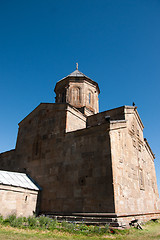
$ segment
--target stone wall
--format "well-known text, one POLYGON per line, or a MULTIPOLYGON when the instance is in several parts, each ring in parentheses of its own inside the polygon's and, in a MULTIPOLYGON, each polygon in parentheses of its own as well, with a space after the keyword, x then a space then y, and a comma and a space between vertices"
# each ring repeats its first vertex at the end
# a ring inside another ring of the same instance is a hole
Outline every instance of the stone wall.
POLYGON ((15 187, 11 186, 3 185, 0 184, 0 214, 5 217, 14 214, 18 217, 21 216, 26 217, 31 216, 36 212, 37 200, 38 192, 33 190, 26 189, 19 187, 15 187))
POLYGON ((15 149, 11 150, 6 152, 0 153, 0 169, 3 170, 7 170, 5 171, 13 169, 14 170, 16 164, 15 155, 15 149))
POLYGON ((154 162, 154 155, 148 147, 146 143, 143 138, 143 127, 142 123, 138 119, 136 109, 130 108, 127 114, 127 110, 125 108, 126 114, 126 123, 111 122, 111 129, 110 133, 111 143, 112 160, 113 168, 113 177, 115 200, 115 205, 116 213, 139 214, 154 213, 160 210, 158 206, 159 199, 157 187, 155 171, 154 162))
POLYGON ((69 98, 69 103, 74 106, 78 108, 85 106, 89 109, 93 111, 95 113, 99 112, 98 99, 98 92, 95 85, 92 84, 84 80, 82 82, 78 81, 73 82, 70 82, 69 87, 69 94, 68 92, 69 98))
POLYGON ((66 115, 66 132, 69 132, 77 130, 86 128, 86 117, 80 112, 75 108, 72 107, 68 105, 66 115))
POLYGON ((99 125, 105 123, 106 121, 115 120, 123 120, 125 119, 124 106, 122 107, 117 108, 110 110, 106 111, 96 114, 89 116, 88 115, 87 121, 87 125, 88 127, 92 126, 96 126, 98 123, 99 125))
POLYGON ((74 212, 114 212, 114 201, 112 181, 112 174, 110 152, 110 144, 108 132, 108 124, 100 126, 93 128, 85 129, 66 134, 65 139, 65 143, 66 151, 64 157, 64 161, 62 164, 63 168, 64 183, 69 190, 70 187, 71 193, 66 200, 64 196, 64 202, 72 200, 70 207, 66 206, 66 209, 75 209, 74 212))
POLYGON ((45 159, 40 159, 36 163, 30 162, 27 165, 30 174, 41 186, 43 190, 41 197, 41 212, 46 213, 50 212, 54 213, 57 212, 61 213, 86 212, 114 212, 114 203, 112 181, 112 175, 110 153, 110 145, 107 131, 108 127, 104 126, 97 126, 97 128, 84 129, 65 134, 64 138, 53 138, 49 140, 46 139, 46 148, 42 147, 42 153, 47 152, 45 159))
MULTIPOLYGON (((66 104, 40 104, 37 108, 22 121, 19 124, 19 128, 16 147, 16 151, 17 171, 29 171, 28 166, 32 165, 34 169, 36 167, 38 176, 38 167, 40 163, 46 159, 50 151, 54 150, 54 145, 50 148, 49 150, 47 144, 50 140, 52 145, 52 138, 57 140, 56 141, 63 137, 65 133, 66 121, 66 113, 65 115, 66 104)), ((55 142, 53 144, 57 144, 55 142)))

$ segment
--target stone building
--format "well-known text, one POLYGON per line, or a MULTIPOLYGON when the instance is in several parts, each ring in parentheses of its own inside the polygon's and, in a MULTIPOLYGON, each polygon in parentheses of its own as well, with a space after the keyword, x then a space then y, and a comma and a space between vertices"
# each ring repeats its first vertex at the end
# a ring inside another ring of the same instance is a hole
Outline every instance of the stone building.
POLYGON ((12 172, 4 171, 0 170, 0 215, 6 217, 9 215, 16 214, 16 216, 23 216, 27 217, 33 215, 36 211, 38 201, 37 200, 38 196, 38 192, 40 191, 39 185, 38 187, 25 173, 12 172))
POLYGON ((54 214, 69 215, 89 217, 108 217, 119 224, 130 221, 133 217, 137 217, 141 219, 148 219, 160 217, 160 209, 154 162, 154 155, 147 141, 143 136, 143 124, 135 106, 124 106, 103 112, 99 113, 98 100, 98 96, 100 92, 98 84, 77 69, 75 71, 58 82, 55 87, 56 99, 55 103, 42 103, 37 107, 19 123, 19 127, 17 141, 15 149, 7 152, 1 153, 0 158, 0 168, 4 170, 23 171, 27 172, 42 188, 40 206, 40 213, 47 214, 54 214))

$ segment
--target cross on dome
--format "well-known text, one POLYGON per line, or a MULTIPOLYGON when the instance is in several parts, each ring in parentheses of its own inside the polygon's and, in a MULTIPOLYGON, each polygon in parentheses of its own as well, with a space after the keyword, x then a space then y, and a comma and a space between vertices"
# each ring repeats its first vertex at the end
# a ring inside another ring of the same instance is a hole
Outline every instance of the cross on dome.
POLYGON ((78 70, 78 63, 76 63, 76 70, 78 70))

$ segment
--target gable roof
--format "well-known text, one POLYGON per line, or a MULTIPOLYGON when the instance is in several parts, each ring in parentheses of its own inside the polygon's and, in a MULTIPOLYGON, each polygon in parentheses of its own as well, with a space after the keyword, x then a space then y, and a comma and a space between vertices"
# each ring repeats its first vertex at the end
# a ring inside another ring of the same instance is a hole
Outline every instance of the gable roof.
POLYGON ((36 191, 40 190, 40 187, 35 184, 31 178, 24 173, 12 172, 0 170, 0 184, 5 185, 13 186, 18 187, 20 187, 33 190, 38 190, 36 191))

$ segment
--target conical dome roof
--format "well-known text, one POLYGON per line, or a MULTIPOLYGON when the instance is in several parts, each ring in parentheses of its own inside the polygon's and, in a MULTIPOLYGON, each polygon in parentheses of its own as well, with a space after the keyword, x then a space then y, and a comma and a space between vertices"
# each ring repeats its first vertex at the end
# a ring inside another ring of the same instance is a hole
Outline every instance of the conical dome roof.
POLYGON ((78 67, 77 69, 68 75, 57 82, 55 88, 55 93, 58 86, 59 86, 69 79, 75 78, 79 79, 77 78, 83 78, 87 80, 93 84, 97 86, 98 91, 100 94, 100 90, 97 82, 94 81, 90 78, 78 70, 78 67))
POLYGON ((85 77, 89 78, 77 69, 75 71, 68 75, 69 78, 69 76, 72 77, 85 77))

